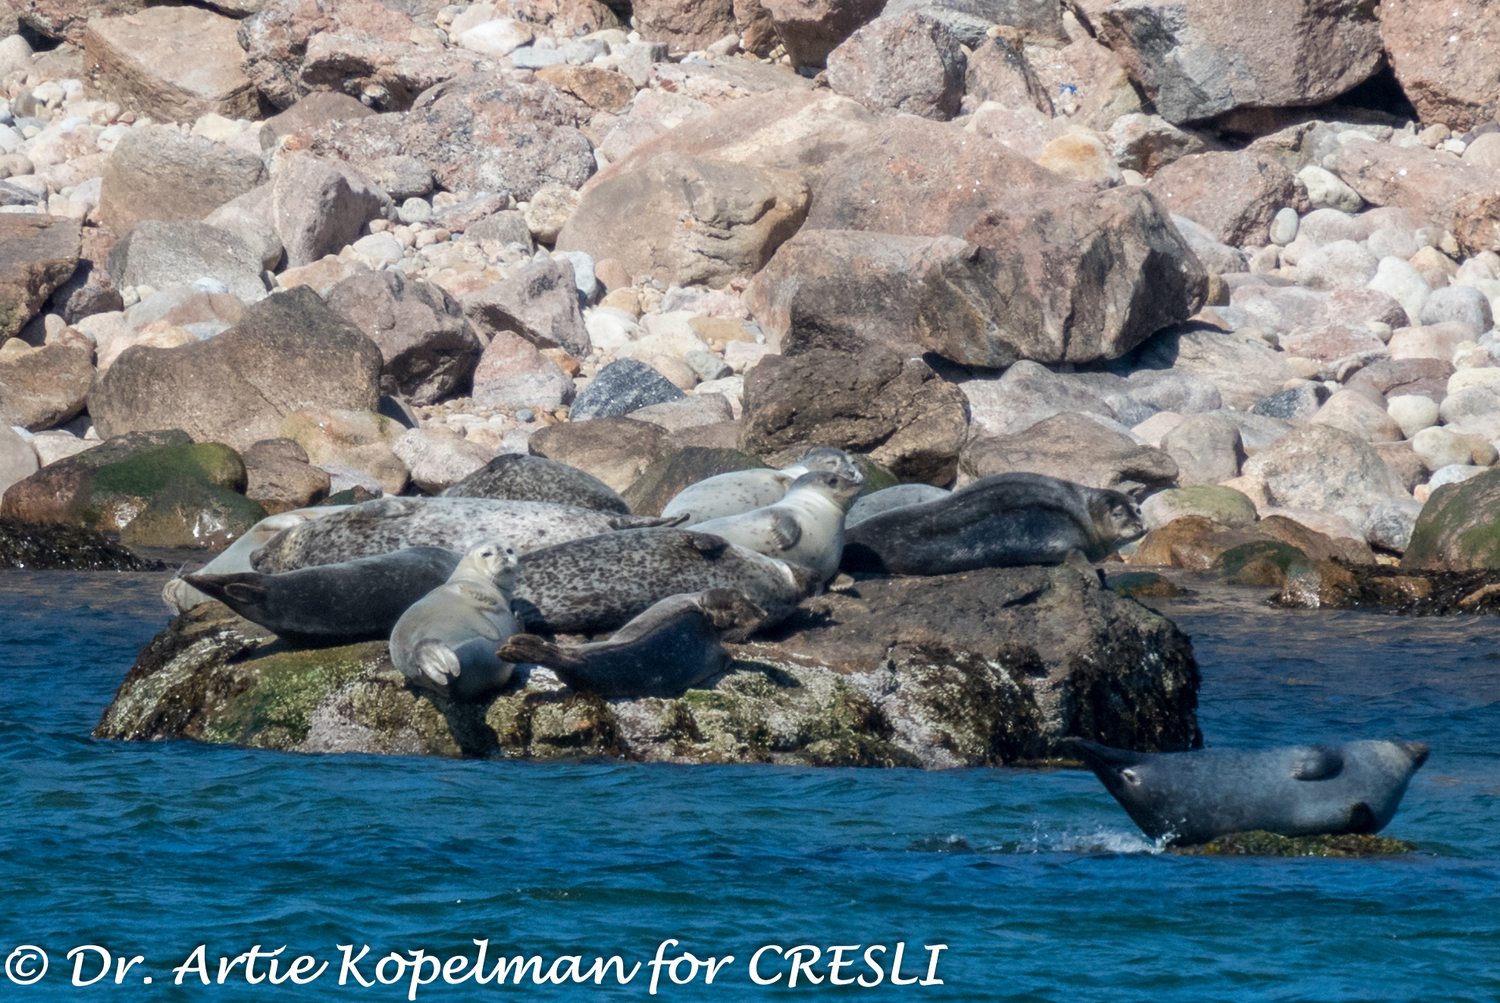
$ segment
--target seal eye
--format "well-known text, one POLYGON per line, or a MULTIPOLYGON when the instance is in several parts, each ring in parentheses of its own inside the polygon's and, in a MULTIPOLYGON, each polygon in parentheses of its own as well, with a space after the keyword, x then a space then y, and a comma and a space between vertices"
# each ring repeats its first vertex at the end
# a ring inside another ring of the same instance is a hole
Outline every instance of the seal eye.
POLYGON ((1120 776, 1131 785, 1138 786, 1141 782, 1138 774, 1133 769, 1127 768, 1120 771, 1120 776))

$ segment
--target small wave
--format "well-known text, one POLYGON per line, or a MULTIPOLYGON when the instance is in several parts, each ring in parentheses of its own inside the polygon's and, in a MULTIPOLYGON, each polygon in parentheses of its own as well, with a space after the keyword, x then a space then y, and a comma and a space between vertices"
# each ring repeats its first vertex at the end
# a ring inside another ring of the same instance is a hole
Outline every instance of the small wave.
POLYGON ((1153 841, 1136 830, 1119 830, 1101 827, 1085 831, 1066 829, 1054 832, 1044 831, 1038 823, 1029 838, 1001 843, 987 849, 993 852, 1021 854, 1058 853, 1089 854, 1156 854, 1164 852, 1168 837, 1153 841))

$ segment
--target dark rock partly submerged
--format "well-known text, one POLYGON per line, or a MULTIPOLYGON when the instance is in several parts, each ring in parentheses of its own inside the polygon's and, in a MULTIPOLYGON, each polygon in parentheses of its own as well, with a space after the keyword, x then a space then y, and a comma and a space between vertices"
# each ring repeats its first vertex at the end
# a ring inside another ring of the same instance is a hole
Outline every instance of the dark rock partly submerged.
POLYGON ((1027 762, 1055 755, 1058 741, 1069 733, 1142 750, 1182 750, 1202 744, 1195 716, 1199 676, 1189 640, 1168 620, 1102 587, 1092 569, 1068 566, 996 569, 922 579, 872 579, 809 601, 770 634, 731 648, 736 660, 728 672, 677 699, 606 700, 562 687, 547 670, 518 670, 516 684, 486 705, 460 705, 406 688, 381 642, 298 652, 214 602, 177 617, 143 652, 94 731, 98 738, 136 740, 192 739, 290 751, 532 757, 616 756, 643 761, 942 767, 1027 762))
POLYGON ((1201 845, 1169 848, 1170 853, 1192 856, 1248 856, 1345 858, 1402 855, 1416 851, 1417 845, 1408 841, 1371 834, 1354 834, 1287 837, 1264 831, 1252 831, 1226 835, 1201 845))
POLYGON ((160 562, 142 558, 96 531, 78 527, 24 522, 16 519, 0 518, 0 568, 21 570, 98 570, 139 571, 160 570, 165 567, 160 562))

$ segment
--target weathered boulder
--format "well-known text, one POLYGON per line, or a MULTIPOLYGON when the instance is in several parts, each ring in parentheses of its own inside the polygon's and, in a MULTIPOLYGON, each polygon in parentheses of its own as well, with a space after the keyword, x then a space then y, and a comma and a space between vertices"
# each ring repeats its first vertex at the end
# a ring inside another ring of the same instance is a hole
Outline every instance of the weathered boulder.
POLYGON ((654 278, 667 283, 724 285, 732 278, 754 274, 799 227, 806 215, 809 197, 806 184, 792 172, 665 154, 633 164, 631 170, 615 173, 589 189, 555 239, 557 250, 585 251, 596 260, 615 258, 632 276, 654 278))
POLYGON ((632 358, 621 358, 603 367, 589 384, 576 396, 570 414, 573 421, 578 422, 607 417, 623 416, 645 407, 683 399, 684 392, 654 368, 632 358))
POLYGON ((457 301, 437 286, 415 279, 407 279, 398 271, 386 270, 359 273, 337 284, 326 298, 329 306, 359 328, 380 350, 382 358, 381 392, 404 397, 417 405, 428 405, 458 392, 468 385, 483 348, 457 301))
POLYGON ((1500 495, 1500 468, 1486 471, 1462 482, 1443 486, 1433 491, 1417 520, 1410 542, 1402 560, 1402 568, 1465 571, 1480 569, 1500 569, 1500 519, 1496 502, 1500 495))
POLYGON ((859 28, 827 56, 829 86, 837 93, 856 99, 873 110, 910 114, 945 121, 957 114, 964 91, 967 61, 960 41, 942 21, 914 11, 903 15, 885 15, 859 28))
POLYGON ((476 404, 489 407, 556 406, 569 403, 574 399, 575 388, 572 379, 552 360, 528 340, 508 330, 494 332, 489 345, 485 347, 473 375, 473 398, 476 404))
POLYGON ((190 286, 202 279, 212 279, 222 283, 231 294, 243 300, 258 300, 266 294, 261 253, 233 233, 205 223, 190 221, 143 220, 111 248, 108 263, 111 279, 119 286, 147 285, 156 288, 171 286, 190 286))
POLYGON ((1353 433, 1325 424, 1308 424, 1286 434, 1248 460, 1242 469, 1245 476, 1264 481, 1273 505, 1294 509, 1305 509, 1338 516, 1361 527, 1371 512, 1383 503, 1407 493, 1372 445, 1353 433))
POLYGON ((83 39, 84 56, 91 81, 101 94, 126 109, 166 122, 191 122, 210 112, 230 119, 259 117, 260 96, 241 66, 244 54, 237 40, 237 21, 191 6, 150 6, 122 17, 95 18, 89 21, 83 39))
POLYGON ((1386 53, 1398 81, 1424 124, 1442 123, 1458 133, 1494 122, 1500 117, 1500 93, 1494 85, 1500 78, 1500 42, 1494 34, 1496 11, 1492 0, 1461 0, 1445 3, 1434 0, 1408 0, 1380 5, 1380 29, 1386 53))
POLYGON ((878 15, 886 0, 761 0, 761 6, 769 12, 776 32, 796 66, 823 66, 829 53, 861 26, 878 15))
POLYGON ((390 198, 349 165, 322 160, 304 153, 294 153, 281 161, 269 195, 271 219, 286 251, 286 264, 291 267, 307 265, 352 244, 371 220, 384 217, 390 198))
POLYGON ((0 425, 21 427, 34 431, 49 429, 72 418, 82 410, 96 374, 85 347, 55 344, 36 348, 0 354, 0 425))
POLYGON ((1223 406, 1246 412, 1259 401, 1279 391, 1286 382, 1301 375, 1286 360, 1285 356, 1260 343, 1256 344, 1205 326, 1183 325, 1160 332, 1144 344, 1132 360, 1141 368, 1178 370, 1205 379, 1219 389, 1223 406))
POLYGON ((89 411, 102 437, 110 437, 132 431, 181 427, 199 441, 220 441, 242 449, 262 439, 275 438, 283 416, 307 407, 374 411, 378 406, 381 357, 379 348, 307 287, 301 287, 270 296, 246 308, 238 326, 210 340, 173 349, 129 348, 97 383, 89 396, 89 411))
POLYGON ((118 235, 124 235, 143 219, 198 221, 223 204, 254 189, 266 180, 266 168, 258 154, 225 146, 201 137, 186 136, 174 128, 162 126, 128 130, 111 155, 103 177, 98 210, 101 221, 118 235))
MULTIPOLYGON (((1248 559, 1266 554, 1266 549, 1255 545, 1269 543, 1296 550, 1304 559, 1319 560, 1335 558, 1350 562, 1374 564, 1374 556, 1361 540, 1326 536, 1284 516, 1273 515, 1255 522, 1226 525, 1202 516, 1190 515, 1177 517, 1164 526, 1150 530, 1125 561, 1129 565, 1169 567, 1206 571, 1216 567, 1233 573, 1241 568, 1226 568, 1224 557, 1241 548, 1247 548, 1238 556, 1248 559)), ((1246 575, 1239 584, 1273 584, 1250 581, 1246 575)))
POLYGON ((412 483, 428 494, 439 494, 480 470, 495 456, 495 451, 460 436, 445 427, 407 429, 394 444, 394 453, 408 468, 412 483))
POLYGON ((515 272, 508 278, 461 297, 463 312, 479 332, 492 335, 505 330, 516 333, 540 348, 562 348, 577 357, 586 357, 592 348, 579 306, 572 264, 565 258, 534 261, 515 272))
POLYGON ((794 356, 769 355, 746 373, 739 449, 755 455, 767 455, 798 446, 829 445, 862 454, 892 471, 900 480, 948 484, 956 473, 958 455, 967 434, 968 407, 961 390, 940 380, 921 359, 905 358, 887 349, 874 347, 853 358, 834 350, 815 348, 794 356))
POLYGON ((385 495, 397 495, 406 487, 409 477, 408 467, 393 448, 407 430, 403 425, 382 414, 371 411, 314 407, 293 411, 279 422, 277 437, 292 440, 305 451, 311 462, 329 472, 333 482, 330 489, 335 494, 339 489, 336 485, 340 474, 355 482, 364 481, 372 488, 377 485, 385 495))
POLYGON ((75 46, 82 46, 87 22, 91 19, 131 14, 141 11, 146 5, 145 0, 50 0, 15 0, 7 5, 19 22, 44 38, 64 40, 75 46))
POLYGON ((0 214, 0 341, 16 336, 58 286, 65 282, 77 269, 81 243, 79 222, 61 217, 25 214, 0 214))
POLYGON ((1224 485, 1199 485, 1185 488, 1168 489, 1154 493, 1141 504, 1142 518, 1148 530, 1160 529, 1176 519, 1188 516, 1198 516, 1224 526, 1248 525, 1258 520, 1257 511, 1249 498, 1238 490, 1224 485))
POLYGON ((638 0, 631 7, 637 29, 643 39, 668 43, 673 50, 684 52, 702 50, 731 34, 739 34, 733 0, 638 0))
POLYGON ((1167 120, 1179 124, 1211 118, 1239 109, 1309 106, 1329 101, 1369 78, 1382 63, 1381 23, 1377 16, 1378 0, 1293 0, 1288 6, 1250 8, 1233 0, 1123 0, 1101 11, 1098 26, 1102 36, 1167 120))
POLYGON ((1161 447, 1178 466, 1178 483, 1185 486, 1200 485, 1217 485, 1238 476, 1239 468, 1245 457, 1240 431, 1232 421, 1217 414, 1209 413, 1189 416, 1163 437, 1161 447))
POLYGON ((1166 451, 1139 444, 1127 435, 1107 427, 1087 415, 1074 412, 1063 412, 1050 417, 1017 434, 975 437, 964 447, 961 459, 962 470, 974 478, 1013 472, 1039 473, 1092 487, 1127 491, 1140 486, 1165 486, 1177 479, 1178 465, 1166 451))
POLYGON ((684 489, 707 478, 721 474, 766 466, 758 459, 736 449, 694 446, 678 449, 669 449, 644 470, 622 496, 632 512, 638 515, 659 515, 668 502, 684 489))
POLYGON ((601 481, 614 491, 624 493, 660 455, 668 433, 660 426, 619 416, 597 418, 584 422, 555 424, 539 430, 529 438, 529 449, 532 454, 560 462, 584 471, 601 481))
POLYGON ((1248 150, 1235 152, 1206 152, 1185 156, 1159 169, 1145 186, 1170 213, 1184 216, 1206 229, 1218 242, 1237 247, 1253 242, 1263 242, 1275 212, 1296 202, 1296 177, 1269 155, 1248 150))
POLYGON ((973 432, 980 435, 1010 435, 1025 431, 1044 419, 1062 412, 1079 412, 1116 420, 1121 416, 1106 398, 1113 397, 1117 403, 1129 405, 1130 401, 1088 384, 1076 375, 1054 373, 1035 362, 1021 361, 1007 368, 998 379, 972 379, 959 384, 970 406, 970 421, 973 432))
MULTIPOLYGON (((1500 247, 1500 201, 1494 194, 1500 187, 1500 169, 1467 162, 1450 152, 1419 147, 1404 148, 1387 143, 1355 140, 1339 146, 1337 169, 1340 176, 1363 198, 1375 206, 1404 208, 1415 225, 1451 230, 1467 255, 1500 247)), ((1414 322, 1420 320, 1409 307, 1406 311, 1414 322)))
POLYGON ((734 647, 729 671, 676 699, 604 700, 560 687, 549 673, 518 671, 516 683, 486 705, 459 705, 405 688, 382 642, 313 651, 290 651, 218 603, 203 603, 178 618, 143 651, 95 731, 96 738, 144 740, 183 738, 298 751, 552 758, 603 755, 652 760, 838 765, 949 767, 1023 762, 1058 755, 1061 737, 1079 735, 1130 748, 1180 750, 1202 744, 1194 713, 1199 675, 1189 641, 1167 619, 1100 587, 1095 573, 1067 567, 994 569, 954 576, 864 581, 855 593, 818 596, 772 634, 734 647))
POLYGON ((40 456, 31 442, 9 426, 0 426, 0 496, 12 485, 36 473, 40 465, 40 456))
POLYGON ((291 439, 267 439, 255 443, 241 452, 247 475, 245 494, 272 515, 317 504, 328 496, 332 482, 327 472, 311 465, 306 451, 291 439))

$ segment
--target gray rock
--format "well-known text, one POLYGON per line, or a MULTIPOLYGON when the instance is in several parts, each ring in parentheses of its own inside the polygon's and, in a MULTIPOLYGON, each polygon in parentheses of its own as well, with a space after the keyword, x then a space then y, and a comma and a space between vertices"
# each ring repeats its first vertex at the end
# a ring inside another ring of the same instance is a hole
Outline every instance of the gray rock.
POLYGON ((1434 471, 1428 482, 1429 490, 1433 491, 1446 485, 1460 483, 1475 477, 1484 472, 1486 468, 1482 468, 1471 464, 1451 464, 1434 471))
POLYGON ((261 185, 267 179, 266 168, 260 157, 197 137, 186 136, 170 125, 130 129, 111 153, 103 178, 97 215, 115 234, 126 234, 141 220, 197 221, 221 205, 261 185))
POLYGON ((1348 213, 1332 208, 1317 208, 1301 219, 1298 230, 1298 236, 1305 239, 1317 247, 1340 240, 1349 240, 1358 241, 1365 238, 1366 234, 1364 224, 1348 213))
POLYGON ((595 272, 593 258, 587 253, 580 251, 557 251, 554 256, 566 258, 573 266, 574 281, 581 304, 586 306, 594 301, 598 294, 599 286, 595 272))
POLYGON ((896 17, 918 10, 925 16, 941 22, 965 45, 973 50, 990 40, 989 29, 998 24, 1020 29, 1023 35, 1058 41, 1068 41, 1060 7, 1045 0, 889 0, 881 11, 881 17, 896 17))
POLYGON ((1395 497, 1406 495, 1403 487, 1372 445, 1354 434, 1329 425, 1310 424, 1294 430, 1247 459, 1242 472, 1265 483, 1274 506, 1324 512, 1344 518, 1356 526, 1362 525, 1375 508, 1395 497))
POLYGON ((683 392, 650 366, 632 359, 619 359, 601 369, 594 378, 576 397, 570 414, 573 421, 585 421, 596 418, 622 416, 644 407, 680 399, 684 396, 683 392))
POLYGON ((556 49, 541 49, 530 45, 513 51, 509 58, 512 65, 518 69, 538 69, 548 66, 568 63, 568 57, 563 51, 556 49))
POLYGON ((1404 552, 1409 544, 1416 521, 1423 506, 1410 498, 1396 498, 1376 506, 1361 527, 1369 544, 1398 553, 1404 552))
POLYGON ((461 301, 466 315, 479 332, 489 334, 504 330, 515 331, 539 347, 561 347, 577 357, 587 357, 591 347, 580 309, 572 265, 567 259, 536 260, 516 272, 509 278, 463 297, 461 301))
POLYGON ((172 285, 191 285, 200 278, 208 277, 220 280, 232 294, 247 302, 257 301, 267 295, 262 275, 261 254, 233 233, 201 222, 171 222, 145 220, 111 248, 108 261, 108 272, 117 287, 145 285, 159 288, 172 285))
POLYGON ((1451 285, 1433 291, 1422 308, 1420 324, 1429 325, 1452 321, 1464 323, 1473 329, 1476 337, 1495 326, 1491 302, 1478 288, 1462 285, 1451 285))
POLYGON ((1143 369, 1130 373, 1127 378, 1128 394, 1131 399, 1152 409, 1188 415, 1219 410, 1223 406, 1222 395, 1212 380, 1189 371, 1143 369))
POLYGON ((1045 419, 1018 435, 974 437, 964 448, 959 462, 963 471, 974 478, 1009 472, 1030 472, 1056 477, 1093 487, 1126 491, 1146 486, 1167 486, 1179 476, 1176 462, 1165 451, 1140 444, 1127 434, 1114 431, 1087 414, 1064 412, 1045 419))
POLYGON ((354 242, 369 221, 386 217, 391 199, 348 164, 323 160, 304 153, 295 153, 283 162, 274 179, 270 198, 272 219, 286 249, 287 264, 293 268, 309 264, 354 242))
POLYGON ((1290 207, 1283 207, 1274 215, 1268 234, 1271 242, 1278 245, 1285 245, 1290 243, 1297 237, 1300 221, 1296 210, 1290 207))
POLYGON ((1363 288, 1375 276, 1378 266, 1377 258, 1358 244, 1347 239, 1326 244, 1301 257, 1296 265, 1298 283, 1315 290, 1350 290, 1363 288))
POLYGON ((1308 381, 1270 395, 1255 404, 1251 409, 1251 413, 1297 424, 1305 423, 1316 413, 1329 396, 1329 390, 1323 384, 1308 381))
POLYGON ((469 225, 464 232, 466 239, 481 241, 494 241, 504 244, 519 243, 529 251, 535 246, 523 212, 515 209, 493 213, 469 225))
POLYGON ((257 253, 265 270, 277 270, 284 258, 284 246, 273 221, 271 201, 272 185, 262 185, 224 204, 204 218, 203 222, 235 234, 257 253))
POLYGON ((1083 412, 1118 420, 1119 415, 1090 384, 1086 377, 1078 379, 1053 373, 1039 363, 1023 360, 1012 365, 996 380, 967 380, 959 385, 969 403, 971 425, 980 433, 992 435, 1011 435, 1022 432, 1041 421, 1062 412, 1083 412))
POLYGON ((948 497, 950 492, 945 489, 925 484, 901 484, 873 492, 857 499, 851 507, 846 517, 845 526, 849 528, 872 517, 894 509, 936 501, 948 497))
POLYGON ((1264 449, 1294 429, 1294 425, 1282 419, 1255 414, 1249 411, 1227 410, 1217 412, 1223 417, 1235 424, 1240 431, 1242 446, 1248 457, 1264 449))
POLYGON ((39 469, 39 460, 37 452, 29 442, 9 426, 2 426, 0 430, 0 496, 12 485, 30 476, 39 469))
POLYGON ((427 200, 417 197, 408 197, 401 204, 398 210, 398 216, 402 223, 410 224, 430 221, 433 216, 433 207, 427 200))
POLYGON ((1173 214, 1170 218, 1189 246, 1209 272, 1222 274, 1247 271, 1248 262, 1244 253, 1238 249, 1222 243, 1204 227, 1184 216, 1173 214))
POLYGON ((1264 397, 1279 391, 1287 381, 1299 375, 1281 355, 1262 344, 1254 344, 1213 329, 1185 326, 1160 332, 1144 345, 1133 368, 1172 369, 1186 372, 1208 381, 1218 388, 1224 406, 1246 411, 1264 397))
POLYGON ((1238 427, 1228 419, 1216 414, 1198 414, 1187 417, 1163 438, 1161 448, 1171 456, 1178 468, 1177 482, 1182 486, 1219 484, 1237 476, 1245 456, 1238 427))
POLYGON ((960 41, 942 21, 914 11, 903 14, 889 13, 861 27, 827 56, 828 83, 834 92, 853 98, 873 110, 912 114, 939 120, 951 119, 957 112, 963 94, 966 60, 960 41))

